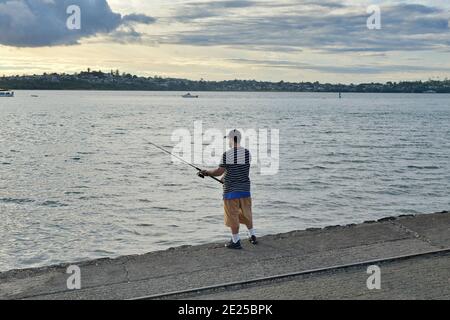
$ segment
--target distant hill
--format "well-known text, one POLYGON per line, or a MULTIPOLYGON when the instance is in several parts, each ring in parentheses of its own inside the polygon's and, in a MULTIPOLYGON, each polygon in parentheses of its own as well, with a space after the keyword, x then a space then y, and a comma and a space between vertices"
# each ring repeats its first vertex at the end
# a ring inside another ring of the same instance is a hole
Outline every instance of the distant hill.
POLYGON ((0 77, 0 88, 7 88, 17 90, 121 90, 158 91, 245 91, 268 92, 344 92, 389 93, 450 93, 450 80, 436 81, 437 80, 406 82, 369 83, 344 85, 314 82, 270 82, 251 80, 207 81, 202 80, 198 81, 183 79, 155 77, 141 77, 129 74, 121 74, 117 71, 106 72, 90 71, 71 74, 59 74, 55 73, 39 75, 7 76, 0 77))

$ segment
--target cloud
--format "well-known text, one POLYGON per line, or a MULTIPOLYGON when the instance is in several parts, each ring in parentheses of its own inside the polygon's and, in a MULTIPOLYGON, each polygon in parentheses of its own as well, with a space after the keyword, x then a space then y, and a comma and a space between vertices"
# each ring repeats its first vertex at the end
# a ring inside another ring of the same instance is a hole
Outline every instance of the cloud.
MULTIPOLYGON (((258 0, 260 1, 244 0, 212 0, 204 2, 188 2, 181 6, 179 6, 173 18, 180 22, 190 22, 207 18, 222 17, 226 17, 230 15, 239 15, 240 12, 244 18, 246 14, 242 14, 244 10, 248 11, 250 10, 254 11, 263 10, 269 12, 274 9, 288 8, 292 8, 293 4, 292 1, 258 0)), ((304 0, 300 3, 305 7, 324 8, 341 8, 345 6, 337 2, 327 1, 323 0, 309 1, 304 0)), ((294 2, 298 4, 299 0, 294 2)))
POLYGON ((123 22, 134 23, 151 24, 156 22, 156 19, 152 17, 148 16, 144 14, 131 14, 123 16, 123 22))
POLYGON ((188 4, 178 10, 173 19, 178 22, 186 22, 187 29, 170 35, 165 42, 203 46, 256 47, 280 47, 281 53, 289 48, 301 50, 306 48, 330 53, 345 52, 378 52, 424 50, 448 50, 450 46, 450 35, 448 11, 442 7, 437 7, 430 5, 385 2, 381 3, 382 30, 369 30, 366 25, 368 14, 364 5, 350 4, 339 1, 304 0, 304 1, 230 1, 231 5, 226 5, 227 1, 214 1, 188 4))
POLYGON ((248 65, 266 68, 283 69, 292 69, 316 71, 322 73, 347 74, 382 74, 388 72, 398 72, 407 73, 441 71, 450 72, 450 67, 443 67, 441 66, 437 67, 431 66, 409 65, 386 64, 386 65, 377 64, 365 65, 356 63, 350 66, 326 65, 315 65, 306 63, 281 60, 247 59, 235 58, 233 59, 227 59, 227 61, 248 65))
POLYGON ((220 16, 224 14, 224 10, 230 11, 229 10, 246 8, 258 6, 262 4, 255 1, 243 0, 230 0, 226 1, 220 0, 219 1, 199 2, 191 2, 187 3, 183 6, 177 10, 177 14, 175 15, 175 19, 181 22, 187 22, 195 20, 220 16))
MULTIPOLYGON (((0 0, 0 44, 9 46, 24 47, 34 47, 77 44, 80 39, 100 34, 106 34, 114 32, 123 26, 127 26, 131 33, 137 33, 130 25, 138 23, 145 24, 150 24, 155 22, 154 18, 141 14, 134 14, 123 16, 121 14, 113 12, 106 0, 0 0), (65 12, 70 5, 78 5, 81 10, 81 30, 69 30, 66 25, 69 15, 65 12)), ((124 35, 129 34, 126 32, 122 32, 124 35)))

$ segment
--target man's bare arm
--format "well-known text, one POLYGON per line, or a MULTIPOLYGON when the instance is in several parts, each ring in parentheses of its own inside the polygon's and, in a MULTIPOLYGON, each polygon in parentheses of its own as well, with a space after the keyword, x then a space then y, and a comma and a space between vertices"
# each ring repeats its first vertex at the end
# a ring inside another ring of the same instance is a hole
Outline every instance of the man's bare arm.
POLYGON ((225 172, 225 168, 223 168, 219 167, 219 168, 212 170, 203 170, 201 173, 205 176, 219 177, 223 175, 225 172))

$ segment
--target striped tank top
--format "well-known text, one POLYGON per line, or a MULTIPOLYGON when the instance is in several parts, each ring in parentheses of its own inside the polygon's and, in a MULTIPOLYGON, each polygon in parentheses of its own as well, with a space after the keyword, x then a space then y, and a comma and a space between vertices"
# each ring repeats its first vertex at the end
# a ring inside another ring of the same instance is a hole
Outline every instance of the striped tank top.
POLYGON ((251 161, 251 154, 247 149, 240 147, 231 149, 223 154, 222 160, 220 166, 225 169, 224 182, 224 199, 234 199, 251 197, 251 182, 249 177, 251 161))

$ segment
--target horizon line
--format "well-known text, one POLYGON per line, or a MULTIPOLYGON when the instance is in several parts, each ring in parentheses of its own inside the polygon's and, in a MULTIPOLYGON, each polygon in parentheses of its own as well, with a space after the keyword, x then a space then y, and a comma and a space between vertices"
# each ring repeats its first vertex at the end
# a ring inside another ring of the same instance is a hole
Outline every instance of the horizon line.
POLYGON ((438 79, 441 77, 434 79, 431 77, 426 80, 422 79, 412 80, 393 80, 382 82, 361 82, 357 83, 353 82, 347 83, 339 83, 315 81, 310 80, 292 81, 281 80, 277 81, 269 80, 263 80, 239 78, 215 80, 206 80, 202 78, 195 80, 188 78, 182 78, 157 75, 147 76, 126 72, 122 72, 118 69, 114 70, 112 69, 106 72, 102 70, 92 70, 90 68, 76 72, 71 73, 61 72, 44 72, 41 74, 11 74, 9 75, 3 74, 1 78, 42 76, 55 75, 66 75, 73 76, 85 73, 94 73, 113 74, 120 77, 129 76, 141 78, 156 78, 169 79, 182 80, 196 82, 219 82, 242 81, 279 84, 280 83, 295 84, 302 83, 321 84, 340 85, 349 86, 353 85, 378 84, 385 85, 390 83, 394 84, 405 83, 415 83, 420 82, 424 83, 429 82, 445 82, 450 81, 450 79, 446 77, 443 79, 438 79), (117 70, 120 73, 117 75, 117 70))

